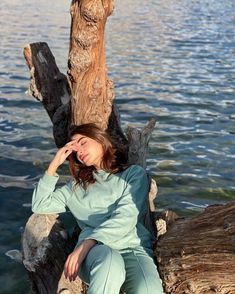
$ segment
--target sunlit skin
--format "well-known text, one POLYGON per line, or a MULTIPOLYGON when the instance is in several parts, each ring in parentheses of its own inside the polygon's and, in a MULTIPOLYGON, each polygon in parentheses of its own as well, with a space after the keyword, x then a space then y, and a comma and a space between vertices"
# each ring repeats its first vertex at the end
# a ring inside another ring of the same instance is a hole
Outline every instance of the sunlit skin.
MULTIPOLYGON (((78 160, 87 166, 94 166, 97 170, 101 168, 102 161, 104 152, 101 144, 96 141, 92 139, 79 134, 77 134, 72 137, 72 140, 63 147, 58 150, 54 158, 47 169, 47 173, 54 177, 59 166, 63 164, 66 159, 72 152, 76 152, 78 160)), ((79 268, 82 262, 85 258, 91 248, 97 243, 96 240, 90 239, 86 239, 83 243, 70 254, 67 259, 64 266, 64 272, 66 279, 69 278, 70 282, 76 279, 79 268)))
POLYGON ((101 144, 96 141, 92 139, 79 134, 72 136, 72 145, 76 152, 77 150, 77 156, 78 160, 87 166, 91 166, 92 165, 96 167, 96 169, 100 169, 103 156, 103 149, 101 144))

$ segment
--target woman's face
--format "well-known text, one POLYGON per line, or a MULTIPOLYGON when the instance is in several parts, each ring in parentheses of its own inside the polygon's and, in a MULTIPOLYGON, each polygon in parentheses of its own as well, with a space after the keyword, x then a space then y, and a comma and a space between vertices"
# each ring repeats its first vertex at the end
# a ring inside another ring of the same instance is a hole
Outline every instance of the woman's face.
POLYGON ((104 153, 102 145, 96 141, 90 138, 83 135, 77 134, 72 137, 72 144, 73 148, 76 153, 77 157, 78 160, 87 166, 95 166, 98 170, 101 166, 101 165, 104 153))

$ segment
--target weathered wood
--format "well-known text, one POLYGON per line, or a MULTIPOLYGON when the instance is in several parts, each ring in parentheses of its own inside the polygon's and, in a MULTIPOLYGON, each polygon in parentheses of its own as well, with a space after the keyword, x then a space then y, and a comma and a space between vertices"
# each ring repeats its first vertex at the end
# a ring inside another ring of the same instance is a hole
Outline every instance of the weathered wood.
POLYGON ((94 122, 103 129, 107 129, 112 137, 119 147, 122 146, 128 153, 128 142, 121 129, 118 110, 113 101, 115 96, 113 88, 113 84, 112 80, 108 78, 107 73, 105 51, 105 44, 104 35, 107 18, 113 12, 114 6, 113 0, 83 0, 81 1, 72 1, 71 10, 71 21, 70 44, 68 64, 68 74, 71 90, 71 123, 77 125, 90 122, 94 122))
POLYGON ((58 214, 44 215, 46 214, 33 214, 29 219, 27 223, 22 237, 23 257, 23 263, 27 270, 32 284, 32 289, 34 293, 49 294, 63 293, 72 294, 85 293, 86 286, 78 279, 72 282, 65 279, 63 272, 63 267, 68 255, 73 249, 77 240, 78 232, 73 236, 69 236, 68 232, 64 229, 62 222, 58 219, 58 214))
POLYGON ((72 97, 71 101, 72 113, 72 124, 80 125, 84 123, 93 122, 97 123, 102 129, 107 129, 109 119, 112 109, 112 101, 114 97, 112 81, 107 77, 107 73, 105 57, 105 48, 104 35, 105 25, 107 18, 112 12, 114 7, 112 0, 83 0, 81 1, 72 1, 71 10, 71 16, 72 20, 71 24, 70 45, 68 65, 68 74, 70 82, 72 97))
POLYGON ((139 130, 139 129, 128 126, 127 130, 127 134, 129 145, 129 152, 128 157, 130 165, 131 164, 138 164, 144 168, 146 168, 146 152, 147 154, 149 140, 153 130, 156 123, 156 120, 152 118, 149 122, 144 128, 143 130, 139 130))
POLYGON ((67 141, 67 133, 70 117, 70 88, 66 76, 60 72, 56 64, 55 59, 46 43, 40 42, 26 45, 24 48, 24 55, 30 71, 31 79, 31 83, 27 92, 41 102, 46 110, 53 124, 53 133, 57 147, 63 147, 67 141))
POLYGON ((164 282, 165 290, 167 294, 207 294, 211 293, 230 294, 235 293, 235 202, 224 205, 216 205, 208 207, 205 211, 197 216, 190 219, 171 219, 170 224, 166 233, 160 237, 155 250, 155 255, 157 258, 161 276, 164 282))

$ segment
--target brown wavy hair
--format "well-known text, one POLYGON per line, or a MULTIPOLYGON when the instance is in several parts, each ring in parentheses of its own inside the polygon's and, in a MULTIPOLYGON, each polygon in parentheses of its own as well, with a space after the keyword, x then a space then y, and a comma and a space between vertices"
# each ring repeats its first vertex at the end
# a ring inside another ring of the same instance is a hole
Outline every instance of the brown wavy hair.
MULTIPOLYGON (((104 152, 103 158, 101 164, 101 169, 113 174, 123 170, 128 167, 127 162, 127 154, 125 146, 120 146, 120 143, 117 149, 117 144, 114 139, 110 137, 108 133, 99 128, 95 123, 90 123, 77 126, 75 125, 70 127, 69 134, 69 142, 75 134, 79 134, 92 139, 96 141, 101 144, 104 152)), ((76 184, 81 185, 85 188, 90 184, 94 183, 95 181, 93 174, 97 169, 93 166, 87 166, 82 163, 77 159, 76 152, 72 152, 68 157, 69 163, 69 167, 71 175, 75 178, 76 184)))

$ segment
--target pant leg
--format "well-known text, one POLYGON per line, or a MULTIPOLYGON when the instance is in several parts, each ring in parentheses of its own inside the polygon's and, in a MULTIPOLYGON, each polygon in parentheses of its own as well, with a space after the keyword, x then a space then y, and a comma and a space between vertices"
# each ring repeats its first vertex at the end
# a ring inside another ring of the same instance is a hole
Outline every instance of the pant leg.
POLYGON ((137 250, 130 251, 132 252, 122 254, 125 264, 126 274, 126 278, 124 283, 121 289, 127 294, 162 294, 163 292, 162 284, 155 264, 152 258, 147 253, 137 250))
POLYGON ((120 294, 120 289, 125 279, 125 266, 124 261, 121 255, 118 251, 114 250, 109 247, 105 245, 101 245, 97 244, 90 250, 87 256, 81 265, 80 269, 78 274, 81 279, 89 285, 88 294, 120 294))

